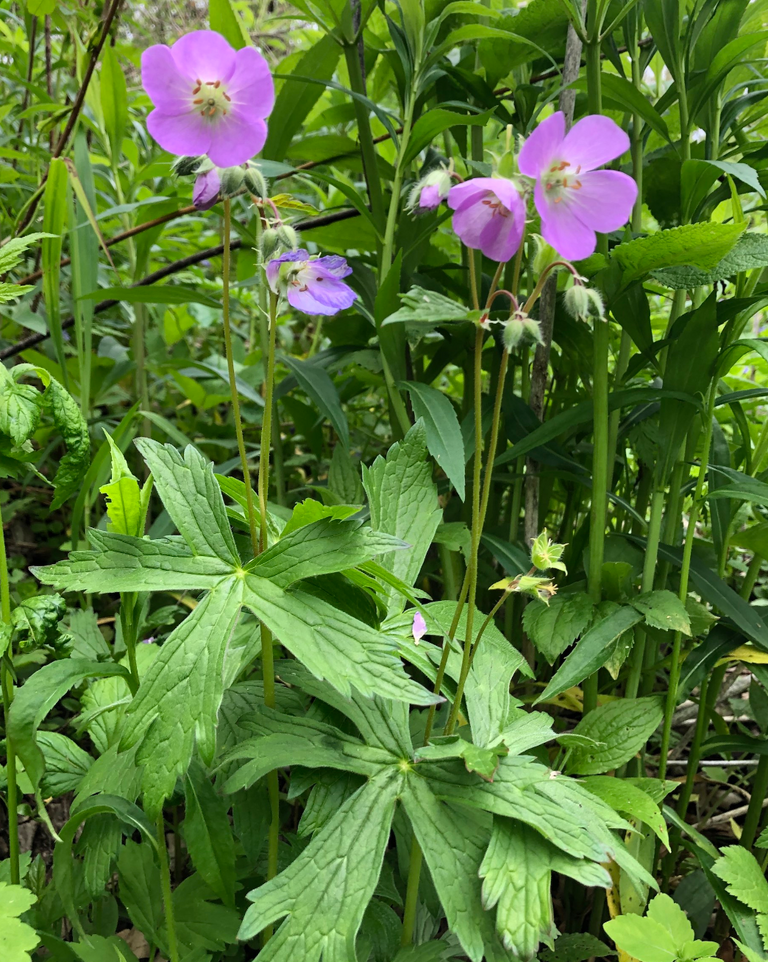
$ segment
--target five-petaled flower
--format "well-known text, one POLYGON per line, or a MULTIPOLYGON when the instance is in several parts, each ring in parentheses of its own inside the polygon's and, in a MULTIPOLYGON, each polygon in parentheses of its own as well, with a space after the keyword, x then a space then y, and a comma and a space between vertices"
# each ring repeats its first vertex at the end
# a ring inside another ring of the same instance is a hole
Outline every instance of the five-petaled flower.
POLYGON ((306 314, 333 315, 351 306, 358 295, 342 279, 353 272, 343 257, 334 255, 311 258, 307 250, 299 249, 285 252, 267 264, 266 271, 269 286, 275 293, 281 289, 281 281, 290 305, 306 314))
POLYGON ((628 135, 608 117, 592 115, 581 118, 566 135, 564 113, 556 112, 536 127, 521 149, 518 159, 520 173, 535 179, 534 201, 541 219, 541 234, 567 260, 580 260, 592 254, 596 246, 596 232, 607 233, 617 229, 627 222, 637 196, 637 185, 631 177, 618 171, 596 169, 618 157, 630 148, 628 135))
POLYGON ((525 205, 513 182, 504 178, 485 177, 472 179, 452 187, 448 197, 448 206, 455 211, 452 222, 453 229, 467 247, 481 250, 484 255, 493 260, 503 262, 510 260, 520 245, 525 224, 525 205))
POLYGON ((242 164, 261 150, 267 137, 266 119, 274 104, 274 87, 268 65, 262 55, 252 46, 235 51, 224 38, 216 32, 202 30, 185 34, 172 46, 154 45, 142 53, 142 83, 156 108, 147 117, 147 129, 161 147, 175 155, 207 155, 216 167, 228 167, 242 164))

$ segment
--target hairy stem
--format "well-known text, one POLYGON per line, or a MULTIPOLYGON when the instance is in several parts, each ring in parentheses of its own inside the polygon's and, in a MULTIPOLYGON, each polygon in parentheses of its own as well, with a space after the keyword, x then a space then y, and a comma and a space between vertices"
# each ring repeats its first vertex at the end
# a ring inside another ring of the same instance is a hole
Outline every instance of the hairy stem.
POLYGON ((173 905, 170 870, 167 849, 163 812, 161 810, 157 817, 156 828, 157 828, 158 854, 160 866, 161 885, 168 937, 168 946, 170 954, 170 962, 179 962, 179 954, 173 905))
MULTIPOLYGON (((0 662, 0 684, 2 688, 2 695, 6 741, 6 766, 9 844, 10 880, 13 885, 20 883, 18 820, 18 802, 16 768, 16 753, 8 733, 9 711, 13 700, 12 653, 10 648, 4 653, 0 662)), ((11 619, 10 588, 4 532, 0 519, 0 618, 10 632, 11 619)))

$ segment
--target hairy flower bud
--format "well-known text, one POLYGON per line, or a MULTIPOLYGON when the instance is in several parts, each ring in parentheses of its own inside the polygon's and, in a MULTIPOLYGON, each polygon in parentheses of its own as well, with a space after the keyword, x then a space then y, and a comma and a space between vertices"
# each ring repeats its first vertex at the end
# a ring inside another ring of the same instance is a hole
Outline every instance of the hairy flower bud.
POLYGON ((294 250, 298 249, 300 242, 298 233, 294 228, 286 224, 282 223, 277 226, 276 231, 278 240, 281 247, 286 250, 294 250))
POLYGON ((172 172, 178 176, 190 176, 197 173, 204 162, 209 165, 208 159, 204 156, 182 156, 176 159, 172 165, 172 172))
POLYGON ((268 185, 261 171, 257 168, 252 166, 248 166, 244 178, 244 185, 249 192, 262 200, 268 199, 268 185))
POLYGON ((510 353, 514 351, 520 343, 524 334, 522 322, 514 318, 505 324, 503 332, 503 341, 505 349, 510 353))
POLYGON ((266 262, 276 255, 280 246, 280 241, 278 235, 277 230, 273 228, 265 228, 262 232, 259 243, 259 248, 263 262, 266 262))
POLYGON ((580 283, 576 283, 565 292, 564 301, 566 309, 575 319, 584 321, 592 317, 604 319, 604 306, 599 292, 593 289, 585 287, 580 283))
POLYGON ((229 167, 220 171, 220 192, 222 197, 226 198, 230 198, 236 195, 243 185, 245 175, 245 171, 243 167, 229 167))
POLYGON ((451 178, 447 169, 441 167, 430 172, 418 182, 411 191, 408 204, 409 208, 421 211, 434 210, 446 199, 451 187, 451 178))

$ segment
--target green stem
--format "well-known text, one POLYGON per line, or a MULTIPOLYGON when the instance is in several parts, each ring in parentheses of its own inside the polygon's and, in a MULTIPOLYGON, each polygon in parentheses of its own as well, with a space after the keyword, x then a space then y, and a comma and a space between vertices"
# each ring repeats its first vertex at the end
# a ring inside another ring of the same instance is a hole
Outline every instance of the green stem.
POLYGON ((224 215, 223 287, 222 298, 222 312, 226 352, 234 422, 244 482, 251 544, 254 556, 259 553, 258 531, 248 462, 235 375, 230 319, 230 289, 231 255, 230 243, 231 229, 231 202, 228 198, 223 201, 224 215))
MULTIPOLYGON (((0 660, 0 684, 2 688, 2 695, 6 744, 6 767, 9 845, 10 877, 11 884, 20 884, 20 877, 18 822, 18 800, 16 766, 16 753, 8 733, 10 707, 13 700, 13 685, 11 657, 11 645, 0 660)), ((10 586, 4 532, 0 518, 0 618, 5 625, 11 626, 10 586)))
POLYGON ((763 808, 763 804, 768 793, 768 756, 760 755, 755 773, 750 801, 742 832, 741 845, 750 850, 754 841, 760 821, 763 808))
POLYGON ((381 274, 383 280, 386 276, 393 262, 394 241, 400 207, 400 197, 405 167, 404 160, 409 143, 413 124, 413 116, 416 98, 414 91, 410 91, 406 99, 403 126, 395 169, 392 190, 383 243, 381 274))
POLYGON ((140 682, 136 654, 138 627, 135 620, 137 596, 132 592, 121 593, 120 615, 123 639, 127 651, 131 678, 129 685, 133 696, 138 690, 140 682))
MULTIPOLYGON (((377 224, 385 225, 385 210, 378 169, 376 149, 371 129, 368 109, 361 100, 355 97, 353 102, 357 123, 361 153, 372 213, 377 224)), ((344 50, 351 90, 359 96, 367 96, 360 62, 358 46, 354 44, 345 44, 344 50)))
MULTIPOLYGON (((695 531, 701 509, 703 492, 709 458, 713 429, 714 410, 717 392, 717 380, 713 379, 710 386, 706 416, 705 431, 698 476, 689 517, 684 546, 680 578, 679 599, 684 605, 687 598, 693 547, 695 539, 695 531)), ((667 763, 671 734, 673 716, 676 706, 681 670, 681 655, 682 633, 675 632, 671 656, 670 675, 666 703, 660 753, 659 772, 658 777, 663 780, 666 775, 667 763)))
POLYGON ((423 861, 423 853, 414 834, 411 846, 405 903, 403 917, 403 924, 401 936, 401 946, 409 946, 413 939, 418 897, 420 874, 423 861))
POLYGON ((179 954, 172 897, 170 870, 168 857, 163 814, 162 809, 157 817, 158 853, 160 865, 161 885, 168 936, 168 946, 170 954, 170 962, 179 962, 179 954))
MULTIPOLYGON (((646 542, 643 573, 641 587, 642 592, 650 591, 652 588, 659 547, 664 505, 664 489, 654 490, 652 499, 651 512, 646 542)), ((646 642, 645 632, 640 628, 636 634, 636 639, 631 655, 630 669, 625 692, 625 698, 633 698, 637 697, 643 667, 646 642)))

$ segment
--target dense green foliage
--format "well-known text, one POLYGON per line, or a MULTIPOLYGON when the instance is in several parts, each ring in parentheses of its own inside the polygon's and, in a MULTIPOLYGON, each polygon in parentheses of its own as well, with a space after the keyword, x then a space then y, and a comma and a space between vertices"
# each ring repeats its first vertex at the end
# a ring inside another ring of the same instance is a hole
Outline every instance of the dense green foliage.
POLYGON ((443 960, 577 962, 603 957, 652 962, 768 958, 768 636, 764 563, 768 558, 768 340, 761 337, 768 292, 766 62, 768 14, 764 0, 488 0, 295 0, 291 6, 212 0, 209 6, 106 0, 103 6, 28 0, 0 10, 4 95, 0 111, 0 667, 3 713, 0 825, 0 960, 232 962, 439 962, 443 960), (629 134, 629 150, 611 164, 639 186, 630 221, 574 266, 559 260, 532 202, 518 252, 502 265, 460 243, 445 203, 419 210, 423 186, 494 175, 529 190, 516 165, 521 145, 557 106, 570 120, 603 113, 629 134), (198 29, 217 30, 236 50, 255 45, 271 65, 277 94, 264 149, 247 166, 221 172, 221 191, 206 211, 191 204, 200 162, 166 154, 146 131, 152 104, 141 83, 141 51, 198 29), (298 246, 347 259, 355 304, 332 317, 301 313, 264 276, 269 257, 298 246))

